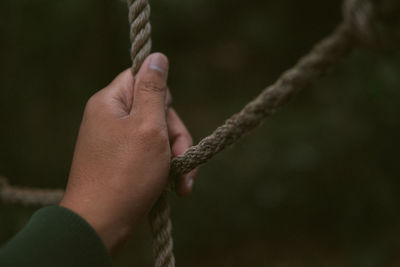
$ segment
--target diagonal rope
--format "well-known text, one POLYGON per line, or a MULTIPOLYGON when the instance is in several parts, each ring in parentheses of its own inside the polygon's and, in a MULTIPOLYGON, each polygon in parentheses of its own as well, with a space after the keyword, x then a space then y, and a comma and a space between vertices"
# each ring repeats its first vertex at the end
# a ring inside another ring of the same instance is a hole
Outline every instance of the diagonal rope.
MULTIPOLYGON (((399 23, 398 14, 393 15, 397 20, 391 20, 393 25, 388 25, 383 19, 388 10, 399 10, 400 5, 398 0, 346 0, 344 6, 344 22, 336 28, 334 32, 315 46, 308 54, 300 59, 296 65, 287 71, 272 85, 266 88, 261 94, 248 104, 241 111, 230 118, 209 136, 201 140, 199 144, 188 149, 185 154, 172 160, 170 175, 172 180, 206 162, 216 154, 234 143, 242 136, 261 124, 264 119, 272 114, 279 108, 286 103, 298 92, 326 73, 341 59, 348 54, 356 44, 363 43, 369 46, 385 47, 400 44, 398 27, 399 23), (382 13, 382 8, 378 4, 392 7, 382 13)), ((158 200, 149 214, 149 218, 153 240, 153 250, 156 267, 174 267, 173 242, 171 232, 170 210, 167 198, 167 191, 165 191, 158 200)), ((147 0, 128 0, 130 29, 132 69, 133 74, 136 74, 144 60, 150 52, 151 46, 150 6, 147 0)), ((0 177, 0 200, 5 203, 11 203, 27 205, 42 205, 55 204, 59 202, 63 194, 63 190, 48 190, 10 186, 5 179, 0 177)))
POLYGON ((287 71, 272 85, 268 87, 258 96, 248 104, 238 113, 229 118, 223 125, 219 127, 209 136, 201 140, 199 144, 188 149, 184 155, 174 158, 172 162, 171 171, 174 176, 178 176, 182 174, 187 173, 196 167, 206 162, 216 154, 237 141, 242 136, 260 124, 264 118, 273 114, 277 109, 283 105, 299 91, 327 72, 328 70, 348 53, 352 47, 354 40, 344 24, 336 29, 331 36, 323 40, 314 47, 309 54, 300 59, 298 63, 292 68, 287 71))

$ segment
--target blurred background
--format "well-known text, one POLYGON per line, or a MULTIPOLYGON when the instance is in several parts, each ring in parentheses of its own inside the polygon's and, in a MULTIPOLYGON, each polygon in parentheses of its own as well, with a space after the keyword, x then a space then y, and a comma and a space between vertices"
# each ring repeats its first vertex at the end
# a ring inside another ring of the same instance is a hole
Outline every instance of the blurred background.
MULTIPOLYGON (((338 65, 330 74, 299 94, 297 98, 234 146, 218 155, 200 170, 192 196, 186 199, 171 196, 177 266, 400 266, 400 182, 399 178, 400 122, 398 115, 400 111, 400 53, 395 51, 370 51, 361 49, 355 51, 338 65)), ((50 188, 65 186, 84 104, 91 95, 106 85, 120 72, 130 66, 127 9, 124 1, 110 0, 0 0, 0 174, 6 176, 12 184, 50 188)), ((167 53, 171 66, 169 85, 174 96, 174 106, 186 123, 196 141, 207 135, 233 113, 239 110, 311 48, 314 43, 331 32, 341 19, 341 1, 335 0, 263 0, 244 1, 232 0, 152 0, 153 50, 167 53)), ((114 263, 118 266, 152 266, 152 256, 148 226, 144 221, 114 263)), ((0 204, 0 244, 12 237, 27 221, 36 209, 0 204)))

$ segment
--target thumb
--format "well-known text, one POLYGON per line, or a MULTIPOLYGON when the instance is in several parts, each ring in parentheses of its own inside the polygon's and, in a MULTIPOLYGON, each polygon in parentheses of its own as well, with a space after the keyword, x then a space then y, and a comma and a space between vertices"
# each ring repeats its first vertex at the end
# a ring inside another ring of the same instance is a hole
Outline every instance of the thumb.
POLYGON ((140 69, 136 77, 134 89, 133 104, 133 112, 137 115, 146 117, 146 120, 158 120, 161 118, 165 120, 165 106, 167 90, 168 64, 168 60, 166 56, 160 53, 155 53, 147 57, 140 69))

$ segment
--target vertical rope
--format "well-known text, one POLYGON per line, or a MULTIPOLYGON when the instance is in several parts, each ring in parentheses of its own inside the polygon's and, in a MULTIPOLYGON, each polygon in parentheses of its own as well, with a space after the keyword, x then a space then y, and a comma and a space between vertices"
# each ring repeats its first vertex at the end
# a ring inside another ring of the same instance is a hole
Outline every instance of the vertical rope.
POLYGON ((151 50, 151 27, 149 19, 150 17, 150 6, 147 0, 128 0, 129 14, 130 31, 131 49, 132 71, 135 76, 145 59, 149 54, 151 50))
POLYGON ((60 189, 40 189, 25 187, 18 187, 9 185, 6 178, 0 176, 0 200, 2 203, 13 204, 21 204, 25 206, 40 206, 53 205, 59 203, 62 198, 64 191, 60 189))
MULTIPOLYGON (((153 252, 155 260, 155 267, 175 267, 175 260, 173 252, 173 243, 171 231, 172 225, 170 218, 170 210, 167 198, 167 192, 165 191, 161 196, 153 207, 149 214, 149 221, 152 234, 152 238, 153 252)), ((148 0, 128 0, 129 13, 130 33, 131 47, 132 73, 136 75, 145 59, 149 54, 151 50, 151 26, 149 21, 150 15, 150 6, 148 0)))
POLYGON ((153 207, 149 215, 149 219, 151 231, 153 239, 153 253, 155 257, 155 267, 175 267, 175 260, 173 252, 173 241, 171 232, 172 224, 170 218, 170 208, 168 202, 167 196, 168 194, 166 190, 164 192, 153 207))

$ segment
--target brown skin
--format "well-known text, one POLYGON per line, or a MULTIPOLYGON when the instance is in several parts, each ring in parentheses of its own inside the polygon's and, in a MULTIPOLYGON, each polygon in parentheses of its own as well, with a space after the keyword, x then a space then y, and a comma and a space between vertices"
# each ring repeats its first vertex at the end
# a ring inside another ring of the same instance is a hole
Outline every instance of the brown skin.
MULTIPOLYGON (((145 61, 135 80, 130 70, 124 71, 109 85, 91 97, 86 106, 75 150, 66 192, 60 204, 82 216, 97 232, 111 253, 115 253, 119 246, 123 244, 160 195, 167 183, 171 157, 183 154, 186 149, 192 145, 192 138, 175 111, 170 107, 171 97, 167 87, 168 65, 168 60, 163 54, 157 53, 149 56, 145 61)), ((182 177, 177 187, 178 194, 185 196, 190 194, 196 170, 182 177)))

